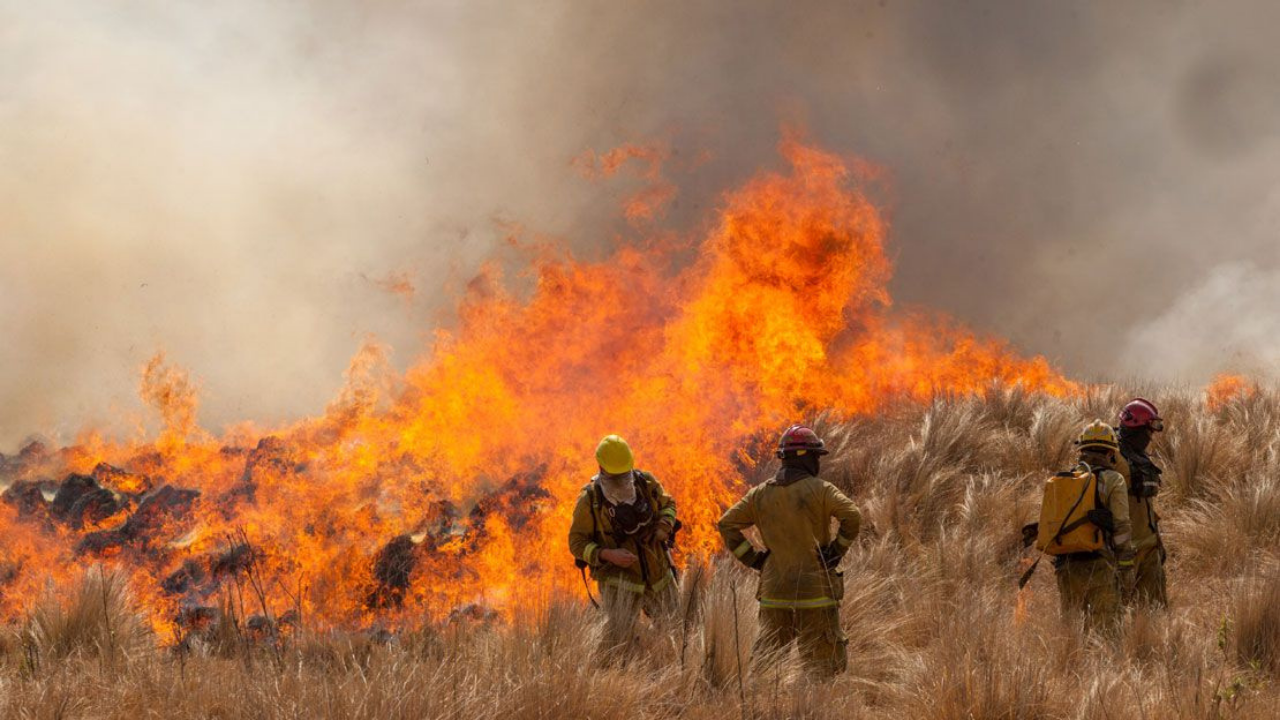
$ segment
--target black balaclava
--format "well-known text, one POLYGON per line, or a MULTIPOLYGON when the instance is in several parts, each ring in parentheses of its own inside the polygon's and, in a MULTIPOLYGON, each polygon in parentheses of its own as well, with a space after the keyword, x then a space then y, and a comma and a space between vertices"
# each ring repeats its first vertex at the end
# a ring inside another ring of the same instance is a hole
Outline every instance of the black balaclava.
POLYGON ((1110 469, 1114 469, 1116 462, 1116 452, 1096 447, 1088 447, 1080 450, 1079 459, 1092 467, 1102 467, 1110 469))
POLYGON ((802 455, 794 452, 786 452, 782 459, 782 465, 775 480, 775 484, 788 484, 810 476, 816 477, 819 473, 819 454, 812 452, 808 452, 802 455))
POLYGON ((1129 427, 1121 426, 1119 430, 1119 438, 1122 445, 1126 448, 1140 454, 1145 454, 1151 442, 1153 433, 1152 429, 1148 426, 1136 427, 1129 427))

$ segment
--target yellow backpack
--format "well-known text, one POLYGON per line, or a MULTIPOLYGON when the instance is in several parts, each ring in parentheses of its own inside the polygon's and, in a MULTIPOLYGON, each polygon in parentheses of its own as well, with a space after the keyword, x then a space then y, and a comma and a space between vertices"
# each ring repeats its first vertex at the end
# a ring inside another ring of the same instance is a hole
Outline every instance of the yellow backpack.
POLYGON ((1106 546, 1105 531, 1110 531, 1109 513, 1103 505, 1099 488, 1099 473, 1082 462, 1070 471, 1058 473, 1046 481, 1044 491, 1036 537, 1036 548, 1047 554, 1056 556, 1077 553, 1102 551, 1106 546))

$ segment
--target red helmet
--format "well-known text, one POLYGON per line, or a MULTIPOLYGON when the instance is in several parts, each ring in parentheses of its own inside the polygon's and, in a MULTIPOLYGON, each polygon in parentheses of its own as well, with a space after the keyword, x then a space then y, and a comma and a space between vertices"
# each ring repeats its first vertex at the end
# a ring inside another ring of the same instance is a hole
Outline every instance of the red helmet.
POLYGON ((1163 429, 1163 422, 1159 415, 1157 408, 1150 401, 1143 398, 1135 398, 1126 405, 1121 412, 1119 418, 1121 426, 1131 428, 1150 427, 1154 430, 1158 431, 1163 429))
POLYGON ((792 451, 803 452, 812 452, 818 455, 824 455, 828 453, 821 438, 810 428, 802 425, 793 425, 784 432, 780 439, 777 452, 779 458, 783 457, 784 453, 792 451))

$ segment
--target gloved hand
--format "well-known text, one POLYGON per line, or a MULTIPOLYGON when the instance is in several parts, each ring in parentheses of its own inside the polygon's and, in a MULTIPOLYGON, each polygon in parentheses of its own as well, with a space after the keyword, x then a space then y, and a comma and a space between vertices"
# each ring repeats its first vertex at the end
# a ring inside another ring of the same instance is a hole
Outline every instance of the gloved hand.
POLYGON ((653 534, 654 540, 659 544, 665 544, 670 538, 673 531, 673 527, 668 521, 664 519, 657 524, 653 534))
POLYGON ((761 571, 771 551, 765 550, 756 552, 754 557, 749 565, 753 570, 761 571))
POLYGON ((599 551, 599 558, 604 561, 620 567, 627 568, 633 565, 639 558, 634 554, 624 549, 603 549, 599 551))
POLYGON ((834 542, 819 548, 818 555, 821 563, 824 569, 831 570, 836 568, 840 563, 843 556, 842 549, 834 542))

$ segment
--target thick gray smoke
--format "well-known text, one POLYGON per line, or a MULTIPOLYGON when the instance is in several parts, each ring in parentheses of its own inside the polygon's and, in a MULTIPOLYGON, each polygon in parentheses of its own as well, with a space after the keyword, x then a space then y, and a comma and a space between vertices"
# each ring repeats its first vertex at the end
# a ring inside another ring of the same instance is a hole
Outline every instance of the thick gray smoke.
POLYGON ((568 162, 584 150, 662 137, 674 151, 669 173, 683 188, 669 221, 695 227, 723 190, 775 159, 779 123, 802 120, 814 142, 884 167, 899 302, 937 307, 1088 379, 1130 375, 1197 382, 1220 369, 1273 372, 1280 359, 1277 287, 1280 283, 1280 45, 1272 40, 1280 13, 1268 2, 1101 4, 1016 0, 985 3, 846 2, 823 4, 717 2, 581 3, 180 3, 0 0, 0 449, 11 449, 29 432, 69 435, 85 424, 134 427, 137 371, 158 348, 192 372, 204 389, 203 423, 210 429, 246 417, 270 423, 321 410, 362 338, 371 332, 394 346, 403 365, 447 314, 449 296, 515 224, 569 240, 580 253, 596 253, 627 228, 612 218, 627 181, 592 187, 568 162))

